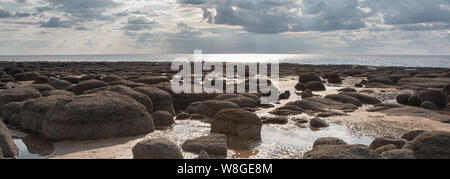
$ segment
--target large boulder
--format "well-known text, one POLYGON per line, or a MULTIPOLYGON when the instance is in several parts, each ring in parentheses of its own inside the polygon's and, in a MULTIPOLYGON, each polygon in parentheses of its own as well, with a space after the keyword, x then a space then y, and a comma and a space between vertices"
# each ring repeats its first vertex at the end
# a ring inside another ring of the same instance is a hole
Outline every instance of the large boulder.
POLYGON ((153 119, 154 123, 155 126, 166 127, 171 125, 175 123, 175 122, 174 118, 172 114, 166 111, 158 110, 160 111, 155 111, 153 115, 153 119))
POLYGON ((1 147, 0 153, 2 153, 2 156, 8 158, 15 158, 18 154, 19 153, 18 149, 13 140, 10 134, 8 129, 5 124, 1 121, 0 122, 0 149, 1 147))
POLYGON ((433 103, 437 105, 438 107, 443 108, 447 107, 448 102, 447 99, 447 95, 446 95, 442 92, 438 90, 427 90, 425 91, 424 91, 417 93, 417 99, 420 104, 421 104, 426 101, 432 102, 433 103))
POLYGON ((25 87, 28 87, 33 88, 39 91, 40 92, 41 92, 49 90, 55 90, 55 88, 47 84, 32 84, 30 85, 25 87))
POLYGON ((195 102, 190 105, 186 108, 186 112, 193 114, 201 114, 206 116, 212 118, 220 111, 224 109, 238 109, 239 107, 240 106, 232 102, 227 101, 213 100, 206 100, 208 101, 200 102, 195 102))
POLYGON ((158 88, 154 87, 135 87, 137 88, 133 88, 133 90, 140 92, 150 97, 150 98, 153 102, 153 110, 156 111, 161 110, 170 112, 173 115, 175 115, 175 110, 173 106, 172 96, 167 92, 158 88))
POLYGON ((114 92, 131 97, 132 98, 140 103, 146 107, 147 111, 151 114, 153 114, 153 101, 146 95, 140 92, 134 90, 126 86, 119 85, 116 85, 112 86, 107 86, 83 92, 83 94, 90 94, 99 92, 104 91, 110 91, 114 92))
POLYGON ((309 82, 314 81, 321 82, 321 80, 319 76, 313 74, 303 73, 304 74, 300 74, 299 77, 299 81, 301 84, 305 84, 309 82))
POLYGON ((414 151, 416 158, 421 159, 450 159, 450 132, 440 131, 428 131, 430 132, 425 132, 421 134, 408 143, 403 147, 406 149, 410 149, 414 151))
POLYGON ((255 114, 245 110, 239 109, 224 109, 219 112, 214 118, 211 124, 211 132, 216 133, 221 133, 239 137, 240 138, 246 140, 261 140, 261 134, 262 122, 259 117, 255 114))
POLYGON ((133 136, 148 133, 154 131, 153 119, 144 106, 130 97, 113 92, 99 92, 97 93, 77 96, 69 100, 60 100, 46 113, 44 122, 42 124, 42 132, 43 136, 49 139, 58 140, 81 139, 92 139, 114 137, 133 136))
POLYGON ((24 102, 19 113, 19 117, 16 122, 20 128, 31 131, 40 134, 42 133, 42 128, 44 121, 48 119, 48 114, 47 116, 48 111, 52 109, 56 105, 65 101, 72 101, 73 97, 65 95, 53 95, 53 96, 37 98, 28 100, 24 102))
POLYGON ((375 138, 369 146, 372 150, 375 150, 382 146, 389 145, 387 144, 392 144, 396 146, 398 149, 402 148, 405 144, 406 143, 405 140, 401 139, 397 139, 384 137, 377 137, 379 138, 375 138))
POLYGON ((9 103, 2 106, 2 113, 4 122, 5 122, 12 125, 18 125, 20 122, 20 118, 19 114, 23 106, 24 102, 11 102, 13 103, 9 103))
POLYGON ((46 76, 41 76, 43 75, 39 76, 34 80, 33 84, 48 84, 50 81, 48 77, 46 76))
POLYGON ((339 94, 342 94, 353 97, 357 99, 364 104, 380 104, 381 102, 380 100, 375 97, 374 97, 367 95, 359 93, 353 93, 345 92, 343 92, 339 94))
POLYGON ((427 131, 423 130, 412 130, 414 131, 409 131, 402 135, 401 138, 407 140, 407 141, 411 141, 415 139, 418 136, 427 131))
POLYGON ((375 151, 376 152, 380 154, 382 154, 384 152, 392 150, 398 149, 397 146, 396 146, 393 144, 387 144, 389 145, 385 145, 377 148, 375 151))
POLYGON ((327 74, 327 79, 328 83, 335 84, 340 84, 342 83, 342 79, 340 78, 339 74, 335 73, 329 73, 331 74, 327 74))
POLYGON ((24 73, 23 74, 22 81, 34 81, 39 75, 39 73, 35 72, 26 72, 24 73))
POLYGON ((320 138, 316 140, 313 144, 313 148, 315 148, 321 145, 347 145, 347 143, 341 139, 332 137, 323 137, 325 138, 320 138))
POLYGON ((69 82, 64 80, 54 79, 56 78, 51 78, 49 84, 55 88, 56 89, 60 90, 64 90, 69 88, 72 87, 72 83, 69 82))
POLYGON ((409 149, 395 149, 393 150, 389 150, 382 153, 381 154, 384 158, 389 159, 416 159, 415 155, 413 150, 409 149))
POLYGON ((198 137, 193 139, 186 140, 182 145, 183 152, 184 151, 190 152, 198 154, 202 151, 206 151, 208 154, 217 155, 227 155, 227 139, 226 135, 222 134, 210 134, 212 135, 198 137))
POLYGON ((232 102, 234 103, 238 105, 240 106, 238 107, 245 108, 255 108, 257 105, 257 101, 254 100, 254 99, 247 97, 243 96, 239 96, 241 97, 237 97, 224 100, 227 101, 232 102))
POLYGON ((383 157, 368 147, 364 145, 320 145, 307 152, 303 155, 303 159, 382 159, 383 157))
POLYGON ((361 102, 356 98, 349 96, 341 94, 333 94, 325 96, 325 98, 340 102, 345 103, 350 103, 355 105, 356 106, 362 106, 361 102))
POLYGON ((377 77, 369 79, 369 83, 381 83, 387 85, 392 85, 396 84, 389 78, 387 77, 377 77))
POLYGON ((72 93, 72 92, 64 90, 47 90, 42 92, 41 91, 41 95, 44 97, 55 95, 60 95, 72 96, 76 95, 72 93))
POLYGON ((96 80, 92 79, 94 80, 91 80, 83 81, 74 86, 73 85, 72 92, 75 93, 77 95, 81 95, 83 92, 94 89, 104 87, 104 86, 108 86, 108 84, 102 81, 96 80))
POLYGON ((35 89, 27 87, 28 88, 15 88, 0 90, 0 114, 2 114, 1 106, 13 102, 19 102, 24 101, 30 98, 37 98, 41 97, 41 95, 39 91, 35 89))
POLYGON ((185 93, 175 94, 176 93, 172 94, 173 100, 173 104, 175 109, 178 110, 184 110, 192 103, 202 101, 211 100, 217 96, 217 94, 211 93, 185 93))
POLYGON ((163 82, 167 82, 171 81, 166 77, 154 76, 146 76, 148 77, 143 77, 136 79, 131 80, 138 83, 142 83, 147 84, 149 85, 156 84, 163 82))
POLYGON ((305 87, 306 89, 310 89, 312 91, 324 91, 326 90, 325 86, 322 82, 318 81, 311 81, 307 83, 306 82, 305 87))
POLYGON ((108 75, 104 77, 101 79, 101 80, 108 83, 115 81, 118 81, 123 80, 125 79, 120 76, 116 75, 108 75))
POLYGON ((309 121, 311 122, 309 122, 311 127, 318 128, 322 128, 327 127, 330 125, 327 122, 319 118, 314 118, 309 121))
POLYGON ((409 99, 411 95, 412 94, 406 93, 402 94, 401 94, 396 97, 396 101, 400 104, 407 105, 409 105, 409 99))
POLYGON ((133 158, 136 159, 183 159, 183 155, 181 150, 178 145, 168 139, 162 138, 154 138, 146 140, 145 140, 138 143, 132 148, 133 158))

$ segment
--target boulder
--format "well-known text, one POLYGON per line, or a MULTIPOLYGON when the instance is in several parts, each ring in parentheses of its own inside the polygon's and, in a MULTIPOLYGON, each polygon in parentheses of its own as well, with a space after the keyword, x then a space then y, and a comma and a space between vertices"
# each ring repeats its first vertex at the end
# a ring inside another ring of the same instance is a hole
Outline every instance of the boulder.
POLYGON ((313 145, 313 148, 316 148, 317 146, 324 145, 347 145, 347 143, 341 139, 332 137, 323 137, 325 138, 320 138, 315 141, 313 145))
POLYGON ((400 104, 407 105, 409 105, 409 99, 411 95, 412 94, 406 93, 402 94, 401 94, 396 97, 396 101, 400 104))
POLYGON ((154 76, 146 76, 148 77, 143 77, 136 79, 131 80, 138 83, 142 83, 147 84, 149 85, 156 84, 163 82, 167 82, 171 81, 166 77, 154 76))
POLYGON ((24 70, 22 68, 16 67, 11 68, 9 71, 7 71, 9 75, 14 76, 15 74, 24 73, 24 70))
POLYGON ((323 83, 318 81, 313 81, 306 83, 305 86, 306 89, 310 89, 312 91, 325 91, 326 89, 323 83))
POLYGON ((427 131, 421 130, 415 130, 407 132, 401 136, 401 138, 407 140, 407 141, 411 141, 415 139, 416 137, 425 132, 427 131))
POLYGON ((191 116, 191 114, 184 112, 181 113, 176 116, 176 120, 186 120, 190 118, 191 116))
POLYGON ((294 105, 285 105, 268 112, 271 114, 284 116, 291 115, 297 115, 303 113, 304 111, 303 109, 294 105))
POLYGON ((372 78, 368 80, 370 84, 371 83, 381 83, 387 85, 395 85, 395 84, 390 78, 386 77, 374 77, 376 78, 372 78))
POLYGON ((47 84, 32 84, 26 87, 30 87, 35 89, 39 91, 40 92, 41 92, 49 90, 55 90, 55 88, 47 84))
POLYGON ((280 94, 278 98, 280 99, 278 100, 283 100, 291 98, 290 97, 290 91, 284 91, 284 92, 280 94))
POLYGON ((436 105, 440 108, 444 108, 447 107, 448 102, 447 99, 447 95, 438 90, 427 90, 425 91, 424 91, 417 93, 417 99, 420 104, 421 104, 426 101, 428 101, 435 104, 436 105))
POLYGON ((134 90, 126 86, 119 85, 115 85, 113 86, 107 86, 83 92, 83 94, 90 94, 103 91, 110 91, 114 92, 131 97, 132 98, 140 103, 146 107, 147 111, 151 114, 153 114, 153 101, 146 95, 140 92, 134 90))
POLYGON ((133 158, 136 159, 183 159, 183 155, 181 150, 178 145, 168 139, 162 138, 154 138, 146 140, 145 140, 138 143, 132 148, 133 158))
POLYGON ((188 106, 186 110, 186 112, 193 114, 201 114, 206 116, 212 118, 220 111, 224 109, 238 109, 239 107, 240 106, 232 102, 227 101, 213 100, 206 100, 208 101, 200 102, 195 102, 188 106))
POLYGON ((37 98, 41 97, 41 95, 39 91, 29 87, 27 88, 15 88, 0 90, 0 114, 2 114, 1 107, 2 106, 9 103, 14 102, 21 102, 31 98, 37 98))
POLYGON ((34 81, 39 75, 39 73, 35 72, 26 72, 24 73, 23 74, 22 81, 34 81))
POLYGON ((72 87, 72 83, 68 82, 68 81, 56 79, 52 78, 54 79, 50 79, 50 83, 48 83, 56 89, 60 90, 64 90, 68 88, 72 87))
POLYGON ((8 158, 14 158, 18 156, 19 151, 12 138, 7 127, 6 126, 1 120, 0 122, 0 148, 1 148, 0 152, 1 152, 3 157, 8 158))
POLYGON ((343 89, 339 89, 338 92, 355 92, 356 94, 357 90, 353 88, 341 88, 343 89))
POLYGON ((402 148, 405 144, 406 143, 405 140, 399 139, 390 138, 384 137, 377 137, 379 138, 375 138, 369 146, 372 150, 375 150, 382 146, 389 145, 387 144, 392 144, 396 146, 398 149, 402 148))
POLYGON ((262 119, 263 124, 287 124, 289 120, 288 119, 287 117, 279 116, 276 116, 272 117, 261 117, 261 121, 262 119))
POLYGON ((158 88, 154 87, 135 87, 137 88, 133 88, 133 90, 140 92, 150 97, 150 98, 153 102, 153 110, 156 111, 161 110, 170 112, 173 115, 175 115, 175 110, 173 105, 172 96, 167 92, 158 88))
POLYGON ((83 81, 74 86, 73 87, 72 92, 77 95, 81 95, 83 92, 98 88, 105 87, 103 86, 108 86, 108 84, 102 81, 92 79, 92 80, 83 81))
POLYGON ((322 128, 330 126, 328 124, 328 123, 323 120, 319 118, 314 118, 310 120, 310 126, 316 128, 322 128))
POLYGON ((386 151, 380 154, 382 155, 382 156, 387 159, 416 159, 415 155, 413 150, 409 149, 396 149, 392 150, 386 151))
POLYGON ((4 122, 5 122, 12 125, 16 125, 20 124, 20 118, 19 114, 23 106, 24 102, 13 102, 11 103, 10 103, 3 105, 2 109, 3 113, 3 118, 4 122))
POLYGON ((300 74, 299 77, 299 81, 301 84, 305 84, 309 82, 314 81, 321 82, 321 80, 319 76, 312 74, 302 73, 304 74, 300 74))
POLYGON ((65 76, 59 79, 67 81, 73 84, 78 84, 81 80, 81 78, 76 76, 65 76))
POLYGON ((302 91, 306 89, 303 83, 298 82, 295 86, 295 89, 299 91, 302 91))
POLYGON ((48 90, 44 91, 40 94, 44 97, 55 95, 63 95, 70 96, 74 96, 76 95, 72 93, 72 92, 64 90, 48 90))
POLYGON ((147 85, 142 83, 138 83, 126 80, 120 80, 116 81, 108 82, 108 84, 113 85, 119 85, 126 86, 131 88, 140 87, 147 86, 147 85))
POLYGON ((356 106, 362 106, 361 102, 356 98, 349 96, 341 94, 333 94, 325 96, 325 98, 340 102, 345 103, 350 103, 355 105, 356 106))
POLYGON ((342 83, 342 79, 340 78, 339 74, 335 73, 330 73, 332 74, 327 74, 327 79, 328 83, 335 84, 340 84, 342 83))
POLYGON ((210 100, 214 99, 217 95, 218 94, 210 93, 181 93, 179 94, 172 94, 173 100, 174 101, 173 104, 175 109, 178 110, 184 110, 192 103, 202 101, 210 100))
POLYGON ((243 96, 239 96, 241 97, 230 98, 232 99, 226 99, 225 101, 233 102, 234 103, 238 105, 239 105, 240 108, 255 108, 257 105, 257 101, 256 101, 251 98, 243 96))
POLYGON ((380 100, 374 97, 367 95, 359 93, 354 93, 353 93, 344 92, 339 94, 342 94, 353 97, 359 100, 361 103, 366 104, 380 104, 381 102, 380 100))
POLYGON ((430 132, 425 132, 421 134, 405 145, 404 148, 413 150, 416 158, 421 159, 450 159, 450 132, 440 131, 428 131, 430 132))
POLYGON ((420 107, 430 110, 437 110, 442 109, 435 104, 429 101, 424 101, 426 102, 422 102, 420 106, 420 107))
POLYGON ((33 84, 48 84, 50 81, 48 77, 46 76, 41 76, 43 75, 39 76, 34 80, 33 84))
POLYGON ((137 135, 146 134, 152 132, 154 128, 152 116, 149 114, 144 106, 130 97, 113 92, 109 91, 77 96, 69 100, 59 100, 54 106, 50 108, 46 114, 42 126, 42 133, 45 138, 54 140, 87 139, 93 139, 115 137, 133 136, 137 135))
POLYGON ((303 159, 382 159, 383 157, 368 147, 364 145, 320 145, 307 152, 303 155, 303 159))
POLYGON ((242 139, 247 140, 261 140, 261 134, 262 122, 259 117, 255 114, 245 110, 239 109, 224 109, 219 112, 214 118, 211 124, 211 132, 216 133, 221 133, 230 135, 237 136, 242 139))
POLYGON ((111 82, 116 81, 124 80, 125 79, 121 77, 116 75, 108 75, 100 79, 103 81, 107 83, 111 82))
POLYGON ((442 92, 448 95, 450 95, 450 84, 447 84, 442 90, 442 92))
POLYGON ((396 146, 393 144, 387 144, 389 145, 385 145, 380 147, 375 150, 375 152, 380 153, 378 154, 382 154, 382 153, 387 151, 392 150, 398 149, 397 146, 396 146))
POLYGON ((226 135, 222 134, 211 134, 207 136, 198 137, 193 139, 186 140, 182 145, 182 147, 183 151, 190 152, 198 154, 202 151, 204 151, 208 153, 209 154, 215 155, 226 156, 227 154, 227 139, 226 135))
POLYGON ((174 118, 172 114, 166 111, 159 110, 159 111, 154 112, 153 117, 154 124, 155 126, 164 127, 170 126, 175 123, 175 122, 174 118))
POLYGON ((311 98, 309 97, 314 97, 314 96, 311 90, 307 89, 305 89, 301 94, 302 99, 311 98))

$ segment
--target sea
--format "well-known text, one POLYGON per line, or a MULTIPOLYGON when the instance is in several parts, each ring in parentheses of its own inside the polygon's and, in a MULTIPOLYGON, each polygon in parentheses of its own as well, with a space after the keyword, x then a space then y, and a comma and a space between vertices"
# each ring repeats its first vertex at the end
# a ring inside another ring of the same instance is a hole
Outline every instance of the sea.
MULTIPOLYGON (((276 60, 282 63, 309 64, 314 65, 358 65, 380 67, 392 66, 393 67, 429 67, 450 68, 450 55, 346 55, 302 54, 203 54, 202 57, 204 60, 217 61, 253 62, 276 60)), ((193 54, 119 54, 121 55, 103 54, 101 55, 0 55, 0 61, 15 61, 20 62, 37 61, 60 62, 170 62, 176 59, 183 58, 192 60, 194 56, 193 54)))

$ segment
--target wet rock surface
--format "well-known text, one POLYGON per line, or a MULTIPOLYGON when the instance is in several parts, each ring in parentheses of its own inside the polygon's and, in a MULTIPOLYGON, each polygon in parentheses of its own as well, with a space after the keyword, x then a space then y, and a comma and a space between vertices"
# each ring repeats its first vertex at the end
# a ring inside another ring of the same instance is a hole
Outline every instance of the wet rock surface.
POLYGON ((183 155, 180 148, 179 149, 178 145, 168 139, 162 138, 152 138, 154 139, 149 139, 138 143, 134 146, 132 150, 134 159, 183 159, 183 155))

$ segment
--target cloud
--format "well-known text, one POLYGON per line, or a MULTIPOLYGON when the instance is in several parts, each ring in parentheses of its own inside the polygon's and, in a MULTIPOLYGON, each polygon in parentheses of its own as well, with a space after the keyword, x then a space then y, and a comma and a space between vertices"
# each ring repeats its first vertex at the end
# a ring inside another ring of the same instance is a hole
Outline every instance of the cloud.
POLYGON ((40 27, 49 28, 70 28, 73 24, 73 22, 69 21, 60 21, 62 20, 58 17, 52 17, 47 21, 41 22, 40 27))
POLYGON ((180 3, 197 5, 201 7, 203 11, 203 17, 208 23, 217 24, 222 24, 236 26, 241 26, 245 31, 257 33, 272 33, 293 32, 316 31, 355 30, 366 27, 364 19, 371 14, 361 9, 361 3, 357 0, 305 0, 301 1, 291 0, 249 0, 245 1, 233 0, 226 1, 218 0, 201 1, 187 0, 180 3))
POLYGON ((139 16, 141 17, 129 17, 127 23, 122 29, 125 30, 138 31, 140 30, 151 29, 158 23, 154 20, 150 20, 145 17, 139 16))
POLYGON ((49 0, 50 5, 46 7, 41 7, 37 10, 43 12, 41 11, 55 10, 64 12, 69 13, 72 17, 76 17, 85 20, 112 20, 114 17, 104 14, 107 9, 114 7, 119 4, 111 0, 49 0))
POLYGON ((11 15, 9 11, 4 10, 0 9, 0 18, 6 18, 11 17, 11 15))

